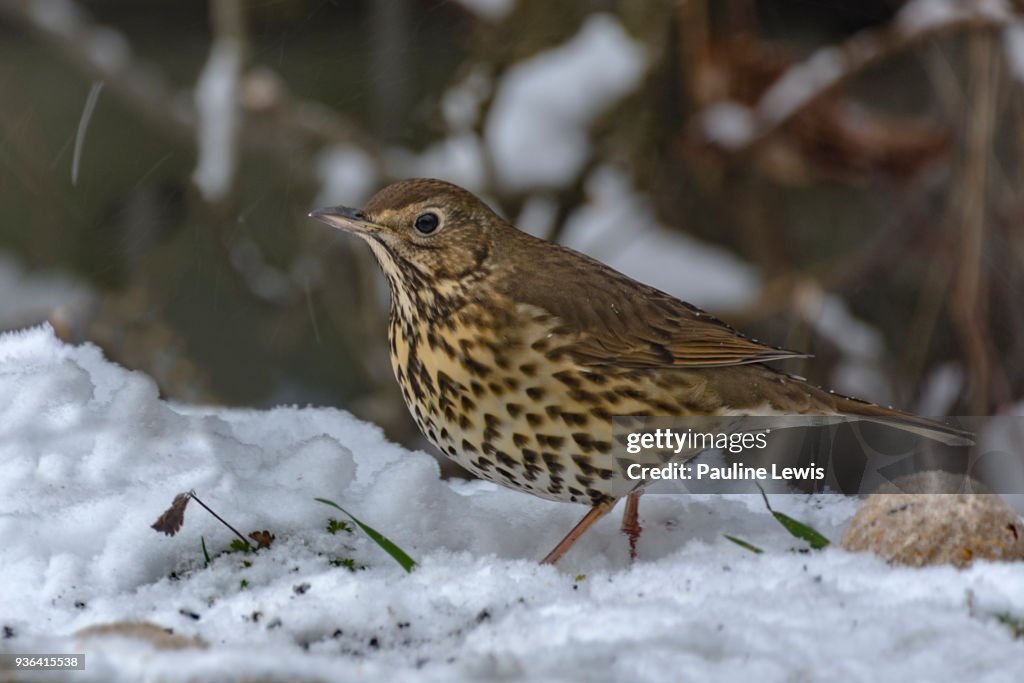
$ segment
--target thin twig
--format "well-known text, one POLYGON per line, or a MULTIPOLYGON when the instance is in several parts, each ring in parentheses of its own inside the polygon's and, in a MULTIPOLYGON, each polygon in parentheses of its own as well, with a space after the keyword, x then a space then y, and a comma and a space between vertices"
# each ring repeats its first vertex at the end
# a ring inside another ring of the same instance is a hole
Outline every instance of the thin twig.
MULTIPOLYGON (((66 57, 70 65, 81 70, 93 81, 103 81, 111 93, 142 114, 163 133, 176 140, 190 142, 196 139, 196 113, 190 92, 172 86, 157 65, 139 59, 122 33, 111 27, 94 21, 74 0, 61 0, 59 13, 52 15, 46 11, 47 4, 31 0, 0 0, 0 17, 30 30, 66 57)), ((302 171, 313 168, 312 164, 295 164, 295 154, 327 145, 349 145, 359 148, 379 163, 381 152, 370 144, 374 139, 353 122, 318 102, 294 99, 281 81, 267 67, 259 67, 243 75, 241 83, 241 104, 246 113, 241 140, 246 147, 271 153, 281 160, 277 168, 302 171)), ((309 174, 303 179, 314 185, 319 183, 309 174)))
POLYGON ((78 174, 85 137, 94 110, 103 86, 103 81, 93 82, 91 87, 84 106, 76 133, 73 152, 71 171, 71 180, 73 186, 77 186, 78 174))
POLYGON ((989 175, 995 123, 995 108, 997 79, 994 41, 989 34, 979 32, 972 36, 969 46, 969 92, 966 127, 965 154, 962 176, 961 216, 959 223, 958 266, 954 279, 953 294, 950 304, 952 318, 962 339, 972 390, 971 408, 974 414, 984 414, 989 404, 990 379, 994 363, 991 340, 986 325, 988 317, 988 282, 984 274, 989 175))
POLYGON ((244 536, 230 524, 215 512, 200 499, 199 499, 194 490, 191 490, 188 495, 212 515, 225 526, 229 529, 245 544, 247 549, 251 549, 251 547, 245 536, 244 536))

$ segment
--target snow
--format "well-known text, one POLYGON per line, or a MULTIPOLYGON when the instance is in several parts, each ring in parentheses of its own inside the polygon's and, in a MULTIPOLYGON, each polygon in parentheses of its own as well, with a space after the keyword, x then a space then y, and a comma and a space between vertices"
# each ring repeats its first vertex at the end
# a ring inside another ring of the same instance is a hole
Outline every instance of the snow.
POLYGON ((511 12, 515 5, 515 0, 456 0, 462 5, 482 18, 495 23, 503 19, 511 12))
POLYGON ((392 150, 390 166, 396 171, 395 177, 432 177, 454 183, 475 193, 482 193, 486 187, 487 172, 483 149, 479 137, 469 130, 462 132, 455 132, 428 147, 419 155, 411 155, 404 150, 392 150))
POLYGON ((482 67, 476 66, 463 78, 444 93, 441 99, 441 109, 444 120, 450 130, 463 131, 471 130, 478 120, 482 103, 490 94, 493 86, 491 78, 482 67))
MULTIPOLYGON (((919 399, 915 407, 914 412, 920 415, 931 416, 948 415, 965 389, 965 374, 960 364, 955 362, 946 362, 936 366, 923 381, 919 399)), ((1024 490, 1023 481, 1021 490, 1024 490)))
POLYGON ((130 64, 132 55, 130 46, 126 38, 116 30, 105 27, 98 27, 90 33, 88 46, 90 59, 105 72, 115 72, 125 68, 130 64))
POLYGON ((28 4, 29 15, 36 23, 55 31, 65 37, 71 37, 79 26, 83 19, 82 13, 78 6, 70 0, 34 0, 28 4))
POLYGON ((626 174, 612 167, 605 166, 597 168, 588 178, 585 185, 587 200, 568 217, 561 243, 587 254, 638 280, 702 307, 717 310, 741 308, 753 304, 760 290, 760 280, 754 269, 724 250, 704 243, 685 234, 671 231, 659 224, 647 199, 633 190, 626 174))
POLYGON ((0 292, 16 292, 17 296, 0 296, 0 331, 42 322, 54 318, 70 321, 82 319, 84 311, 96 303, 97 297, 87 284, 63 273, 42 271, 36 272, 26 270, 12 257, 0 250, 0 292))
POLYGON ((545 194, 532 194, 525 199, 518 215, 514 221, 514 225, 519 229, 536 237, 547 238, 551 236, 558 216, 558 205, 554 198, 545 194))
POLYGON ((911 35, 954 20, 961 16, 965 8, 962 2, 951 0, 912 0, 901 8, 896 17, 896 25, 904 34, 911 35))
POLYGON ((842 75, 844 62, 843 52, 837 47, 818 48, 807 60, 788 69, 763 95, 757 106, 758 116, 768 123, 778 122, 785 119, 827 88, 834 84, 842 75))
POLYGON ((721 102, 713 105, 703 112, 701 118, 704 134, 709 141, 730 149, 736 149, 744 146, 750 142, 756 131, 756 122, 752 111, 747 107, 736 102, 721 102))
POLYGON ((481 104, 489 96, 492 85, 491 79, 482 67, 477 67, 446 91, 441 99, 441 109, 448 133, 445 137, 429 146, 418 155, 412 154, 403 148, 391 150, 388 155, 389 169, 395 177, 432 177, 452 182, 478 194, 483 193, 487 189, 489 176, 485 145, 474 129, 480 115, 481 104))
POLYGON ((1004 22, 1013 18, 1014 14, 1013 8, 1008 4, 1007 0, 976 0, 972 9, 979 16, 997 22, 1004 22))
MULTIPOLYGON (((432 457, 386 442, 379 429, 336 409, 286 407, 263 411, 173 405, 161 400, 151 379, 107 362, 95 346, 65 346, 44 326, 0 336, 0 599, 1 653, 86 653, 86 670, 72 675, 76 681, 200 680, 379 681, 677 681, 682 670, 695 680, 797 680, 892 681, 919 680, 1014 681, 1024 676, 1023 646, 994 615, 1024 616, 1024 592, 1019 566, 979 563, 966 570, 901 568, 835 548, 805 554, 751 496, 646 496, 641 506, 640 559, 631 565, 615 519, 605 519, 554 569, 535 562, 580 516, 583 508, 544 501, 481 482, 442 481, 432 457), (252 554, 225 553, 232 535, 193 501, 181 531, 171 539, 148 528, 176 494, 190 489, 242 531, 268 529, 277 536, 273 546, 252 554), (404 547, 420 564, 408 574, 360 533, 326 533, 326 521, 341 514, 313 500, 317 496, 333 499, 404 547), (206 642, 205 649, 168 650, 128 636, 74 635, 92 625, 142 620, 206 642), (759 544, 766 552, 757 556, 723 539, 725 532, 759 544), (214 558, 204 567, 201 536, 214 558), (331 560, 353 560, 354 572, 331 560)), ((842 497, 777 496, 774 505, 837 540, 856 503, 842 497)))
POLYGON ((594 14, 586 19, 577 35, 563 45, 543 52, 510 67, 498 86, 485 130, 485 138, 492 156, 498 181, 506 190, 513 191, 562 186, 573 178, 589 156, 588 126, 611 105, 636 87, 646 67, 647 60, 642 45, 630 37, 615 18, 605 14, 594 14))
POLYGON ((1012 75, 1017 80, 1019 84, 1024 85, 1024 21, 1019 21, 1008 26, 1004 31, 1004 47, 1007 61, 1012 75))
POLYGON ((906 36, 913 36, 918 33, 935 30, 946 24, 971 18, 975 18, 1000 23, 1009 21, 1013 16, 1013 11, 1005 0, 911 0, 901 8, 896 17, 895 22, 896 28, 906 36))
POLYGON ((238 82, 242 64, 242 47, 239 40, 231 38, 220 38, 214 42, 209 58, 200 76, 196 87, 195 102, 198 115, 198 163, 192 178, 206 201, 217 201, 223 198, 231 187, 237 162, 235 141, 240 123, 237 101, 238 82))
POLYGON ((363 202, 369 198, 376 189, 379 174, 376 163, 367 153, 355 147, 336 145, 325 148, 319 152, 315 160, 316 173, 320 183, 320 190, 314 203, 318 207, 332 206, 342 199, 352 206, 361 206, 363 202))
MULTIPOLYGON (((880 332, 854 316, 841 298, 823 291, 815 284, 807 282, 801 285, 795 298, 795 311, 814 330, 816 335, 827 340, 842 354, 842 358, 832 373, 830 385, 840 392, 853 396, 867 397, 878 403, 887 404, 892 402, 891 383, 880 364, 885 348, 884 339, 880 332)), ((926 415, 944 415, 946 411, 922 413, 926 415)))

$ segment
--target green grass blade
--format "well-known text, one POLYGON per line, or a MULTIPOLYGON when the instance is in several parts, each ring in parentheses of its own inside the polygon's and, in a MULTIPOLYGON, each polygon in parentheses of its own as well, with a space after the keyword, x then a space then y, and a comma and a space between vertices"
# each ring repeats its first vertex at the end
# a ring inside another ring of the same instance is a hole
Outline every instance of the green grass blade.
POLYGON ((1019 639, 1024 638, 1024 619, 1016 617, 1008 612, 1000 612, 995 614, 995 617, 998 621, 1009 629, 1014 639, 1019 639))
POLYGON ((211 560, 205 541, 205 537, 201 536, 201 546, 204 557, 205 562, 205 566, 209 566, 211 560))
POLYGON ((811 548, 817 550, 829 546, 831 541, 811 527, 788 516, 780 512, 772 511, 773 515, 791 535, 807 542, 811 548))
POLYGON ((398 546, 383 535, 371 527, 365 524, 335 502, 322 498, 314 498, 319 502, 333 507, 345 514, 365 533, 399 564, 405 571, 410 572, 417 563, 398 546))
POLYGON ((824 536, 811 527, 788 516, 783 513, 774 511, 770 504, 765 491, 758 485, 767 509, 770 511, 777 521, 792 535, 808 543, 813 550, 822 549, 830 545, 830 541, 824 536))
POLYGON ((756 554, 764 553, 762 549, 742 539, 727 534, 723 534, 724 537, 743 548, 744 548, 756 554))

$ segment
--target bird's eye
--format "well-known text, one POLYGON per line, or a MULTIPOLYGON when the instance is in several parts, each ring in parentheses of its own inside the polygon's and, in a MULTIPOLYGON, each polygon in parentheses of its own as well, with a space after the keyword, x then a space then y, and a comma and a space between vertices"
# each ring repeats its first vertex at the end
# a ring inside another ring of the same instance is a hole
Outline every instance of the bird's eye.
POLYGON ((414 225, 415 229, 420 233, 424 235, 428 235, 436 231, 439 225, 439 217, 434 213, 428 212, 422 214, 416 218, 414 225))

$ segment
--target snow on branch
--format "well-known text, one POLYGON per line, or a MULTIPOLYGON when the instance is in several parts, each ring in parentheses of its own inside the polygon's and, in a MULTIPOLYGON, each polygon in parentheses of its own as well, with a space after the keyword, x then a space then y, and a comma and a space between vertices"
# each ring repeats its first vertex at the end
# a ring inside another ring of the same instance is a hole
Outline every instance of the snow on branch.
POLYGON ((1006 57, 1011 73, 1016 80, 1022 85, 1024 85, 1024 19, 1023 19, 1005 28, 1004 33, 1003 42, 1005 47, 1006 57))
POLYGON ((198 116, 198 162, 192 179, 205 199, 212 202, 222 199, 230 189, 235 171, 238 153, 238 135, 240 120, 238 97, 239 85, 243 64, 244 41, 243 30, 243 9, 240 0, 214 0, 212 8, 215 37, 208 60, 199 78, 195 91, 195 99, 198 116))
POLYGON ((911 0, 899 12, 892 23, 883 29, 864 30, 838 45, 819 49, 803 61, 787 69, 765 92, 752 108, 736 102, 719 102, 707 108, 701 117, 703 134, 708 140, 733 151, 740 151, 758 144, 807 108, 871 66, 897 53, 938 35, 964 30, 1005 28, 1005 38, 1012 68, 1024 78, 1024 29, 1018 16, 1001 0, 911 0))
MULTIPOLYGON (((194 92, 176 87, 165 78, 159 65, 141 60, 120 31, 95 22, 75 0, 0 0, 0 18, 30 30, 94 82, 103 82, 107 90, 140 113, 161 132, 181 142, 199 141, 200 159, 195 178, 201 190, 214 189, 231 177, 232 160, 217 156, 231 149, 232 136, 248 149, 256 149, 281 159, 280 169, 288 169, 291 182, 301 182, 315 187, 321 185, 311 154, 323 147, 351 147, 362 151, 380 168, 380 151, 372 146, 372 138, 352 121, 316 101, 295 99, 280 78, 267 67, 258 66, 242 73, 241 47, 215 43, 194 92), (296 153, 307 153, 311 156, 309 164, 296 163, 296 153), (226 101, 226 96, 234 97, 234 104, 226 101)), ((231 1, 214 6, 214 24, 220 22, 218 15, 231 1)), ((230 31, 215 31, 220 39, 230 31)))

